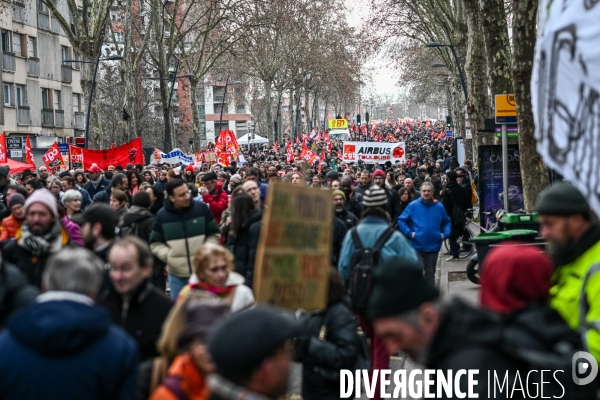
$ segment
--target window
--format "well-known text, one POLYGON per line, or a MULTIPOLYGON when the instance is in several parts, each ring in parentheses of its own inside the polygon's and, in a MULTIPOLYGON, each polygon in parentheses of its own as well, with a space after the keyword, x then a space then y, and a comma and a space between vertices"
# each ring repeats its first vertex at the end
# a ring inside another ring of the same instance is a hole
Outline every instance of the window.
POLYGON ((66 46, 61 46, 61 50, 62 60, 66 60, 71 59, 70 52, 70 48, 66 46))
MULTIPOLYGON (((76 51, 73 51, 73 59, 76 60, 81 60, 80 56, 79 55, 76 51)), ((73 64, 73 68, 78 69, 82 68, 81 67, 81 63, 75 62, 76 63, 71 63, 73 64)))
POLYGON ((2 39, 2 51, 5 53, 12 53, 12 32, 7 30, 3 29, 1 33, 2 39))
POLYGON ((73 106, 73 112, 76 113, 80 112, 80 106, 81 94, 73 94, 72 98, 73 106))
POLYGON ((28 106, 27 95, 27 90, 25 85, 16 85, 16 98, 17 106, 22 107, 26 107, 28 106))
POLYGON ((118 33, 118 32, 114 34, 115 36, 116 43, 124 43, 124 34, 122 33, 118 33))
POLYGON ((61 91, 58 90, 54 90, 54 109, 57 110, 62 110, 61 101, 61 91))
POLYGON ((37 10, 43 12, 47 13, 48 12, 47 7, 41 0, 38 0, 37 3, 37 10))
POLYGON ((16 55, 20 56, 22 55, 21 44, 21 35, 16 33, 13 33, 12 36, 13 50, 16 55))
POLYGON ((4 83, 3 86, 3 93, 4 105, 7 106, 14 106, 13 83, 4 83))
POLYGON ((236 109, 236 113, 238 114, 242 114, 245 113, 245 105, 238 105, 236 109))
POLYGON ((34 37, 28 37, 28 56, 31 58, 37 58, 37 39, 34 37))
POLYGON ((43 88, 41 89, 42 99, 42 108, 46 109, 50 109, 51 108, 50 99, 50 89, 43 88))
POLYGON ((198 105, 198 109, 199 117, 200 119, 204 119, 206 118, 205 113, 205 105, 198 105))

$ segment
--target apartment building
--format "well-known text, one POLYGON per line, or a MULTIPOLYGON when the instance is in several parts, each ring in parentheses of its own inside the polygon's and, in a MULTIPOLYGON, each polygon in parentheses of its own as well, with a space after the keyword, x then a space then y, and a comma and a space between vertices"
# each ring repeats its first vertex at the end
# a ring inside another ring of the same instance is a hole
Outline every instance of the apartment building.
MULTIPOLYGON (((4 7, 12 8, 12 12, 0 13, 0 24, 2 47, 0 117, 0 131, 6 132, 7 138, 20 138, 23 143, 26 136, 30 136, 34 154, 42 153, 55 141, 62 143, 66 142, 67 138, 84 136, 84 113, 83 94, 80 84, 81 63, 61 63, 65 59, 78 59, 57 20, 41 1, 25 3, 25 0, 2 1, 4 7)), ((24 154, 17 147, 18 140, 11 140, 12 146, 9 150, 9 157, 18 160, 23 160, 24 154)), ((57 7, 63 16, 69 17, 66 1, 57 2, 57 7)))

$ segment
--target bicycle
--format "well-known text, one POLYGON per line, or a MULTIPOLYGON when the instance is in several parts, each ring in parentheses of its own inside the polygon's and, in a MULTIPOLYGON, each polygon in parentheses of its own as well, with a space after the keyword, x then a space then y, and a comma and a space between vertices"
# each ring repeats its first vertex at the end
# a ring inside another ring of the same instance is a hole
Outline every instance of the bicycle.
MULTIPOLYGON (((477 254, 475 254, 468 263, 466 267, 466 271, 467 277, 470 281, 476 284, 480 284, 480 265, 477 254)), ((505 212, 504 210, 499 210, 495 213, 491 212, 484 212, 483 214, 486 216, 494 215, 496 219, 492 222, 489 218, 486 225, 486 228, 480 227, 481 232, 484 233, 496 232, 500 230, 500 225, 499 223, 500 219, 505 212)), ((475 246, 471 245, 474 250, 475 246)))
MULTIPOLYGON (((477 226, 473 221, 473 209, 468 209, 465 213, 466 220, 463 235, 457 239, 458 247, 459 245, 459 259, 464 259, 470 256, 474 251, 474 245, 468 243, 471 237, 478 236, 472 228, 472 225, 477 226)), ((444 240, 444 245, 446 249, 446 254, 451 254, 450 247, 450 239, 444 240)), ((483 231, 485 229, 479 228, 483 231)))

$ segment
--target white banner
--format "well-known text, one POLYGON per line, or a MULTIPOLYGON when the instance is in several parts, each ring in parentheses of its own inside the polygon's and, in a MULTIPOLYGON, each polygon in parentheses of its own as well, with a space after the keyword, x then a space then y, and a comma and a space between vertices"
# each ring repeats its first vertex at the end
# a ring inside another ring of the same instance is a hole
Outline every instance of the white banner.
POLYGON ((394 163, 397 161, 406 162, 405 143, 401 142, 395 143, 367 142, 345 142, 343 144, 343 161, 348 162, 356 162, 361 159, 364 163, 371 164, 378 163, 383 164, 387 161, 394 163))
POLYGON ((538 153, 542 156, 544 163, 556 170, 581 191, 596 212, 600 212, 600 128, 600 116, 600 47, 597 42, 600 35, 600 2, 596 0, 564 1, 542 0, 540 4, 540 23, 531 86, 532 104, 536 129, 535 134, 538 153))
POLYGON ((164 153, 160 151, 155 152, 155 158, 156 163, 163 163, 174 164, 181 163, 186 164, 191 164, 195 162, 195 155, 187 155, 182 151, 178 148, 177 148, 168 153, 164 153))

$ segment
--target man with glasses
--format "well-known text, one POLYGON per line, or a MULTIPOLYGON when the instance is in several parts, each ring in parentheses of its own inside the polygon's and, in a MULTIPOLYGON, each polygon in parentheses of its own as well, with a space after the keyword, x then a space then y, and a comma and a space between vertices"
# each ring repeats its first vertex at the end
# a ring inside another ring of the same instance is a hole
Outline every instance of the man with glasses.
POLYGON ((442 204, 433 198, 434 185, 430 182, 423 182, 421 186, 420 198, 410 203, 398 219, 398 224, 402 232, 410 241, 412 246, 422 261, 425 273, 425 279, 433 285, 435 281, 435 270, 439 251, 441 247, 443 240, 450 237, 452 224, 442 204))
POLYGON ((108 310, 114 324, 118 325, 131 335, 138 344, 140 351, 141 361, 158 356, 156 344, 161 332, 162 326, 173 304, 172 300, 155 288, 149 281, 153 267, 153 257, 147 244, 135 237, 129 236, 113 244, 108 257, 109 275, 112 286, 98 300, 98 304, 104 307, 108 310))

